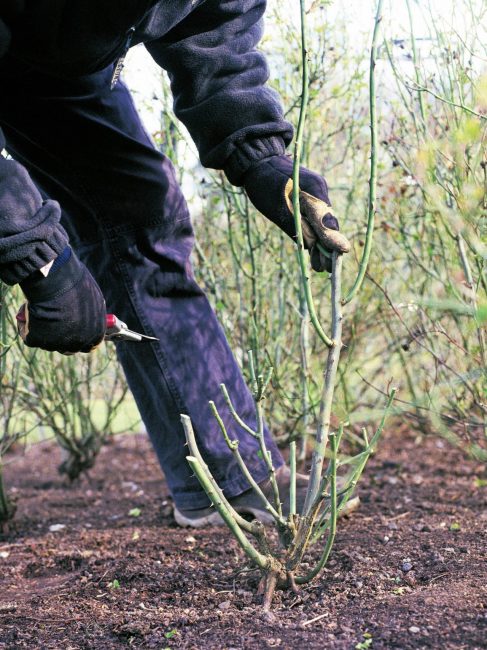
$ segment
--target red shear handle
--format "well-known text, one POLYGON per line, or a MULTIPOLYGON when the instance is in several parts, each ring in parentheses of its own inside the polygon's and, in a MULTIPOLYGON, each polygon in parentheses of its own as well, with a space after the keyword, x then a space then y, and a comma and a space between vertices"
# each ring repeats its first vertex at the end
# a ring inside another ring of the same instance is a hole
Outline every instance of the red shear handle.
POLYGON ((28 311, 26 303, 23 303, 16 315, 18 333, 23 340, 25 340, 29 332, 29 324, 28 311))
POLYGON ((17 314, 16 315, 16 320, 20 323, 25 323, 27 322, 26 309, 26 304, 24 303, 20 308, 17 314))
POLYGON ((118 319, 117 318, 114 314, 107 314, 106 317, 106 329, 109 330, 115 327, 116 327, 118 319))

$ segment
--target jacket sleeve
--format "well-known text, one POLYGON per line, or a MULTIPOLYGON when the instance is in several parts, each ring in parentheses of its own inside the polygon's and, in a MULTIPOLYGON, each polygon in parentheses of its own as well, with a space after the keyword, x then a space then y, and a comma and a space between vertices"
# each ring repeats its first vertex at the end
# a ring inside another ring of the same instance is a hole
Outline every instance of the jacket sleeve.
POLYGON ((283 154, 293 135, 292 126, 285 120, 278 95, 265 85, 270 73, 264 56, 255 49, 264 31, 262 18, 267 0, 203 0, 200 6, 162 38, 146 43, 147 48, 157 63, 169 73, 176 115, 187 127, 198 148, 202 165, 218 169, 224 169, 231 182, 238 185, 245 171, 255 162, 268 156, 283 154))
MULTIPOLYGON (((43 201, 41 196, 24 167, 13 160, 8 160, 0 155, 0 279, 8 284, 15 284, 20 282, 55 258, 66 248, 68 241, 67 234, 60 225, 60 208, 56 201, 43 201)), ((0 151, 5 143, 1 129, 0 128, 0 151)))
MULTIPOLYGON (((55 258, 65 249, 68 242, 67 234, 59 224, 61 213, 59 205, 54 201, 43 201, 42 197, 23 166, 13 160, 5 158, 1 153, 6 144, 4 135, 0 124, 0 279, 8 284, 15 284, 20 282, 55 258)), ((8 50, 10 35, 8 28, 0 16, 0 59, 8 50)))

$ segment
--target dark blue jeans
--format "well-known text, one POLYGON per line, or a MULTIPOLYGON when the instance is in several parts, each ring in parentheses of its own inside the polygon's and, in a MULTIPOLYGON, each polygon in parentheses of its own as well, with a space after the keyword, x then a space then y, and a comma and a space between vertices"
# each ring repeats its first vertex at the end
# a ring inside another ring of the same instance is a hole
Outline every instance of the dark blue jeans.
MULTIPOLYGON (((128 89, 121 82, 110 92, 111 69, 77 79, 56 79, 7 61, 0 67, 0 123, 6 135, 9 153, 26 167, 43 194, 59 201, 63 209, 63 224, 70 236, 71 244, 97 280, 105 296, 108 312, 116 313, 132 329, 160 338, 158 343, 118 343, 117 353, 175 500, 179 508, 200 508, 209 503, 185 460, 188 452, 180 419, 181 412, 191 417, 201 452, 226 496, 232 497, 249 488, 224 441, 208 406, 209 399, 216 403, 230 432, 240 439, 240 450, 257 482, 267 477, 255 440, 235 425, 221 396, 219 383, 225 383, 241 417, 252 426, 255 422, 253 400, 208 301, 194 279, 190 258, 194 238, 188 210, 169 160, 154 147, 140 121, 128 89)), ((277 468, 284 462, 267 432, 267 443, 277 468)))

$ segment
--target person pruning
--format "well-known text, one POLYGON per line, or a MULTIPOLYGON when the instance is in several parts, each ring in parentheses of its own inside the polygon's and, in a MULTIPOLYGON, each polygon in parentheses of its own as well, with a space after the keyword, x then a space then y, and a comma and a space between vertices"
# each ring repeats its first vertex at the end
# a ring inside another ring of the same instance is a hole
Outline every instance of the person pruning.
MULTIPOLYGON (((285 153, 294 131, 284 118, 279 98, 266 84, 269 74, 265 58, 256 48, 261 37, 265 0, 30 0, 3 0, 0 9, 0 145, 10 156, 0 156, 0 280, 10 285, 19 284, 27 300, 22 335, 26 345, 64 353, 90 352, 104 339, 107 309, 117 314, 133 329, 157 340, 136 348, 129 342, 117 342, 117 353, 173 496, 177 523, 196 527, 221 522, 187 464, 180 413, 191 416, 201 451, 224 493, 238 511, 267 517, 225 444, 207 402, 213 401, 231 426, 219 387, 224 382, 242 420, 254 423, 254 403, 212 308, 194 278, 190 257, 194 237, 188 209, 169 159, 156 148, 143 126, 120 74, 128 48, 142 42, 156 62, 169 73, 176 116, 187 126, 205 167, 223 170, 231 184, 244 188, 253 206, 291 237, 296 236, 290 198, 292 190, 292 159, 285 153)), ((327 184, 321 176, 303 168, 299 171, 303 233, 314 270, 324 270, 329 262, 316 245, 319 241, 329 250, 341 248, 338 224, 330 206, 327 184)), ((265 492, 270 490, 265 463, 259 458, 257 442, 232 423, 244 461, 265 492)), ((267 439, 282 492, 289 488, 289 472, 267 429, 267 439)), ((307 478, 299 477, 297 500, 304 500, 307 478)))

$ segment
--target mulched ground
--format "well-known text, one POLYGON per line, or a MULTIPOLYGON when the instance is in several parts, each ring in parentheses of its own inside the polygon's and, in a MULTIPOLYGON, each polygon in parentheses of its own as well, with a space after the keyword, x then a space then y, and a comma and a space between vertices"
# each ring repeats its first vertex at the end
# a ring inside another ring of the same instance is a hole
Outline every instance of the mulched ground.
POLYGON ((7 469, 7 480, 18 496, 19 509, 13 528, 0 537, 0 648, 60 649, 171 648, 259 649, 264 648, 344 649, 413 648, 487 648, 487 487, 481 487, 486 468, 468 461, 442 441, 431 437, 418 442, 414 434, 400 429, 388 437, 369 466, 361 488, 362 509, 340 525, 333 556, 322 579, 297 595, 278 592, 274 606, 275 621, 269 623, 255 602, 256 572, 242 571, 246 566, 235 543, 224 529, 192 531, 175 527, 166 488, 144 436, 121 437, 104 449, 96 467, 79 483, 69 487, 55 470, 60 458, 51 446, 37 447, 7 469))

